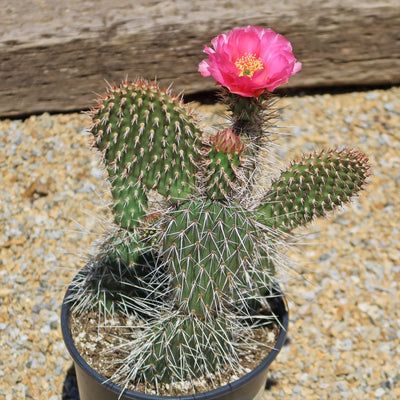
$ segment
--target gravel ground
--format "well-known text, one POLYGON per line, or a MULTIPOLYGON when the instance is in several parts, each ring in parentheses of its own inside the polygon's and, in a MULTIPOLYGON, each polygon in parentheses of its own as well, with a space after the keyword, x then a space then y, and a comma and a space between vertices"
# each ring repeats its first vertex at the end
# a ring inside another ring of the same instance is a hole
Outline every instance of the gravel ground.
MULTIPOLYGON (((400 399, 400 319, 399 294, 400 272, 400 238, 398 225, 400 218, 400 87, 384 90, 285 98, 278 104, 285 107, 281 114, 280 131, 279 143, 290 150, 280 150, 279 156, 288 160, 294 155, 320 148, 352 144, 369 155, 374 171, 366 191, 346 210, 303 230, 300 245, 290 254, 299 264, 284 281, 283 286, 290 300, 290 339, 273 365, 269 388, 262 399, 400 399)), ((60 307, 66 286, 82 265, 82 255, 102 228, 97 219, 102 214, 103 171, 98 167, 95 155, 88 151, 88 137, 84 130, 89 122, 85 114, 52 115, 45 114, 21 120, 0 120, 0 215, 2 223, 0 229, 0 399, 77 399, 71 368, 72 363, 62 341, 59 320, 60 307)), ((197 109, 206 116, 218 107, 202 105, 197 109)))

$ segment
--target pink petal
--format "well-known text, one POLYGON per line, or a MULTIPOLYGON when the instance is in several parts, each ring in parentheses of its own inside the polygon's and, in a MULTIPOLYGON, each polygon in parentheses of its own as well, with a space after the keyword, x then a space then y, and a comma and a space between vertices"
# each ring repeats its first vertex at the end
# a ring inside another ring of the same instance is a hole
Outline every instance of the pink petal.
POLYGON ((210 66, 207 60, 202 60, 204 61, 200 62, 198 69, 202 76, 207 77, 211 75, 210 68, 210 66))

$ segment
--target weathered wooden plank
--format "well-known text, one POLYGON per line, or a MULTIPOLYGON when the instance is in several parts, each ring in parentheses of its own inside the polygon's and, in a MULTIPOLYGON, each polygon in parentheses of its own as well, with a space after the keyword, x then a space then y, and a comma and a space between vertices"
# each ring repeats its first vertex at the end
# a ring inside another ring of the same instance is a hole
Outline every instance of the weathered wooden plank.
POLYGON ((319 87, 337 85, 367 85, 400 84, 400 8, 398 0, 374 1, 306 0, 300 1, 236 0, 224 1, 204 0, 193 2, 189 0, 164 1, 152 0, 119 0, 114 2, 106 0, 67 1, 49 0, 0 0, 0 117, 48 111, 65 111, 86 108, 96 96, 94 92, 104 89, 105 81, 117 81, 126 76, 131 78, 142 75, 150 79, 157 77, 161 84, 166 86, 173 82, 175 88, 189 94, 214 88, 213 79, 204 79, 197 71, 197 66, 203 57, 202 49, 212 37, 235 26, 253 25, 268 26, 285 35, 293 44, 295 55, 303 64, 302 72, 291 78, 291 87, 319 87))

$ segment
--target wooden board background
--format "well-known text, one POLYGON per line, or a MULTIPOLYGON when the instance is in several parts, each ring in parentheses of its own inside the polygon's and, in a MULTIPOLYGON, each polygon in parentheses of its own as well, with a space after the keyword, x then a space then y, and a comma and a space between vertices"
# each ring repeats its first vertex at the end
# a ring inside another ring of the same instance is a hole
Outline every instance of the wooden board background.
POLYGON ((96 96, 93 92, 103 92, 106 81, 118 81, 126 76, 133 78, 139 75, 152 79, 156 77, 165 87, 174 81, 174 89, 190 94, 214 89, 214 82, 211 78, 205 79, 197 72, 198 63, 204 58, 203 47, 215 36, 236 26, 254 25, 267 26, 286 36, 293 44, 295 56, 303 63, 303 71, 291 79, 290 88, 303 88, 354 85, 396 85, 400 83, 400 0, 351 0, 347 1, 331 0, 320 1, 312 0, 293 1, 251 0, 178 0, 174 1, 142 0, 12 0, 0 0, 0 117, 24 115, 46 111, 61 112, 87 108, 96 96))

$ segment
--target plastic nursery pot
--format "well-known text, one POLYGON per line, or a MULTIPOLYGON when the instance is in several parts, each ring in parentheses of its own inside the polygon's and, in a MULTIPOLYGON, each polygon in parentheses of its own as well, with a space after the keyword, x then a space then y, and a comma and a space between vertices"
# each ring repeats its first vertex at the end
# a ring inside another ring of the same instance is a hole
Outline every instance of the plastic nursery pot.
POLYGON ((62 332, 65 344, 74 362, 80 398, 80 400, 192 400, 257 400, 261 398, 265 385, 268 373, 268 368, 276 357, 283 345, 285 340, 288 326, 288 313, 286 301, 284 295, 280 292, 272 299, 273 303, 271 307, 278 318, 281 325, 281 330, 274 349, 272 349, 265 359, 254 369, 236 381, 207 392, 181 396, 163 396, 151 395, 126 389, 126 390, 101 375, 91 368, 81 356, 74 345, 70 330, 70 314, 71 302, 67 301, 72 291, 71 285, 66 292, 62 306, 61 315, 61 324, 62 332))

